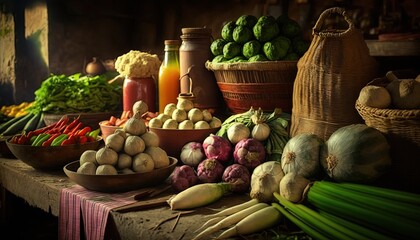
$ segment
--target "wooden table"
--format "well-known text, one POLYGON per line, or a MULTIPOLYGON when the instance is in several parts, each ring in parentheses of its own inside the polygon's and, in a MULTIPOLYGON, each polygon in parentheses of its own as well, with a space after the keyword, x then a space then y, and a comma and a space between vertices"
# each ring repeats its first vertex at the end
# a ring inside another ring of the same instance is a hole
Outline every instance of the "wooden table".
MULTIPOLYGON (((109 227, 115 230, 113 234, 122 239, 190 239, 195 235, 194 231, 204 223, 203 216, 214 212, 209 208, 219 209, 228 207, 249 200, 249 195, 230 195, 217 202, 206 207, 195 209, 194 213, 182 215, 178 221, 174 218, 161 224, 162 220, 167 219, 177 214, 166 205, 145 210, 122 213, 111 211, 109 224, 114 225, 109 227), (158 225, 157 229, 152 229, 158 225)), ((41 172, 36 170, 19 160, 0 158, 0 183, 2 187, 3 193, 7 190, 13 194, 24 199, 30 205, 41 209, 55 216, 59 216, 60 193, 62 188, 70 187, 74 185, 67 177, 63 171, 49 172, 41 172)), ((2 209, 7 208, 7 202, 2 202, 2 209)))

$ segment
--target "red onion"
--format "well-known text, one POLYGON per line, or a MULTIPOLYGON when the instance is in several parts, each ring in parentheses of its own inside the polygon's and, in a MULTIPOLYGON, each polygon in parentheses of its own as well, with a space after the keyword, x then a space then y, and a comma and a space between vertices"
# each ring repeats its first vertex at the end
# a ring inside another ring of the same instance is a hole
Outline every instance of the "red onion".
POLYGON ((225 182, 231 183, 232 185, 232 191, 235 192, 247 192, 249 189, 250 185, 250 181, 251 175, 249 171, 245 166, 238 164, 233 164, 228 166, 225 170, 221 179, 225 182))
POLYGON ((232 145, 229 140, 226 139, 220 136, 214 135, 212 134, 206 138, 203 142, 203 146, 206 157, 210 159, 210 158, 215 159, 223 163, 225 163, 232 159, 232 149, 233 149, 232 145))
POLYGON ((259 141, 253 138, 247 138, 249 139, 244 139, 240 141, 236 144, 235 149, 233 154, 234 160, 234 162, 245 166, 246 167, 250 170, 254 169, 256 167, 260 164, 264 162, 266 157, 266 152, 263 144, 259 141))
POLYGON ((194 170, 191 166, 185 165, 181 165, 183 166, 176 167, 172 175, 171 182, 173 189, 180 192, 192 186, 197 184, 199 179, 198 178, 194 170))
POLYGON ((206 183, 214 183, 219 182, 222 178, 223 173, 224 171, 224 167, 218 160, 211 158, 207 159, 206 159, 201 162, 200 163, 197 168, 197 174, 200 181, 206 183))

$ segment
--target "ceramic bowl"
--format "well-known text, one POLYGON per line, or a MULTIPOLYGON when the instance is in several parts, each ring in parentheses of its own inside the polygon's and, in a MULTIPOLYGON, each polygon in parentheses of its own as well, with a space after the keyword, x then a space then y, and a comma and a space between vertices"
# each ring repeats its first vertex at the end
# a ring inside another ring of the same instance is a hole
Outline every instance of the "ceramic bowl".
POLYGON ((51 146, 47 147, 26 145, 16 144, 10 142, 10 139, 6 142, 8 147, 15 157, 37 170, 47 171, 56 170, 62 169, 65 165, 73 161, 78 160, 83 152, 87 150, 95 150, 99 149, 102 142, 102 138, 98 138, 97 140, 92 142, 88 142, 84 144, 74 144, 63 146, 51 146))
POLYGON ((176 129, 149 128, 150 131, 156 133, 159 138, 159 145, 162 149, 166 151, 169 156, 173 156, 179 158, 182 148, 186 143, 191 142, 203 142, 205 138, 217 132, 221 128, 199 129, 186 129, 184 130, 176 129))
POLYGON ((101 132, 101 135, 104 140, 105 141, 107 137, 108 136, 115 132, 116 129, 122 129, 122 127, 120 127, 107 125, 103 124, 109 120, 104 120, 106 121, 101 121, 99 124, 101 132))
POLYGON ((80 174, 76 172, 80 165, 80 161, 75 161, 68 164, 63 168, 64 172, 68 176, 70 180, 83 187, 90 190, 102 192, 123 192, 137 189, 141 188, 154 186, 159 184, 165 181, 171 174, 175 168, 177 164, 178 160, 173 157, 169 157, 170 161, 170 165, 164 168, 156 169, 150 172, 144 173, 132 173, 113 175, 96 175, 80 174))

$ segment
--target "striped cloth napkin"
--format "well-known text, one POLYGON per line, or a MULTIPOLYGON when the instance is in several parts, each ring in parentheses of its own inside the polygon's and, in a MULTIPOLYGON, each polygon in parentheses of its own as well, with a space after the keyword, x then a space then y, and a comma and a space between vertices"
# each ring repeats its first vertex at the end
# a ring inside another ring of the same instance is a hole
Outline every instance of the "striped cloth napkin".
POLYGON ((81 221, 83 219, 85 238, 88 240, 103 240, 107 223, 108 216, 111 209, 135 202, 134 195, 142 191, 143 190, 138 190, 121 193, 102 193, 88 190, 81 186, 77 185, 70 188, 65 188, 61 189, 59 216, 59 236, 60 240, 78 240, 81 238, 80 227, 81 221), (80 217, 82 214, 82 219, 80 217))

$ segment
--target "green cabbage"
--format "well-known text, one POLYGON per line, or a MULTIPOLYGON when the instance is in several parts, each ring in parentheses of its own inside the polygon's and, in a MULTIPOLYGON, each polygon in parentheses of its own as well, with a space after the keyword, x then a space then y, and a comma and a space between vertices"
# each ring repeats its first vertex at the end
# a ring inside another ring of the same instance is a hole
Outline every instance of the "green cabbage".
POLYGON ((278 35, 280 31, 277 23, 274 17, 270 16, 261 16, 255 26, 253 28, 254 35, 256 39, 262 42, 266 42, 269 41, 278 35))
POLYGON ((213 55, 215 56, 223 54, 223 48, 227 41, 223 39, 217 39, 213 41, 210 46, 210 49, 213 55))
POLYGON ((241 49, 242 51, 241 45, 235 42, 229 42, 224 46, 223 51, 224 58, 229 59, 231 59, 241 54, 241 49))
POLYGON ((233 40, 238 43, 242 44, 247 42, 251 40, 254 36, 253 35, 253 31, 248 28, 249 27, 243 26, 236 26, 233 32, 233 40))
POLYGON ((268 61, 267 57, 263 54, 259 54, 254 56, 253 56, 248 59, 248 62, 253 62, 264 61, 268 61))
POLYGON ((227 23, 223 26, 221 33, 222 38, 230 42, 230 41, 234 41, 233 38, 233 32, 236 26, 236 23, 233 21, 231 21, 227 23))
POLYGON ((242 50, 242 54, 247 58, 249 58, 260 53, 261 53, 261 49, 262 47, 260 42, 256 40, 251 40, 243 45, 242 50))
POLYGON ((241 26, 245 26, 251 29, 252 29, 257 22, 258 21, 257 17, 256 17, 252 15, 243 15, 239 17, 236 22, 236 25, 241 26))

